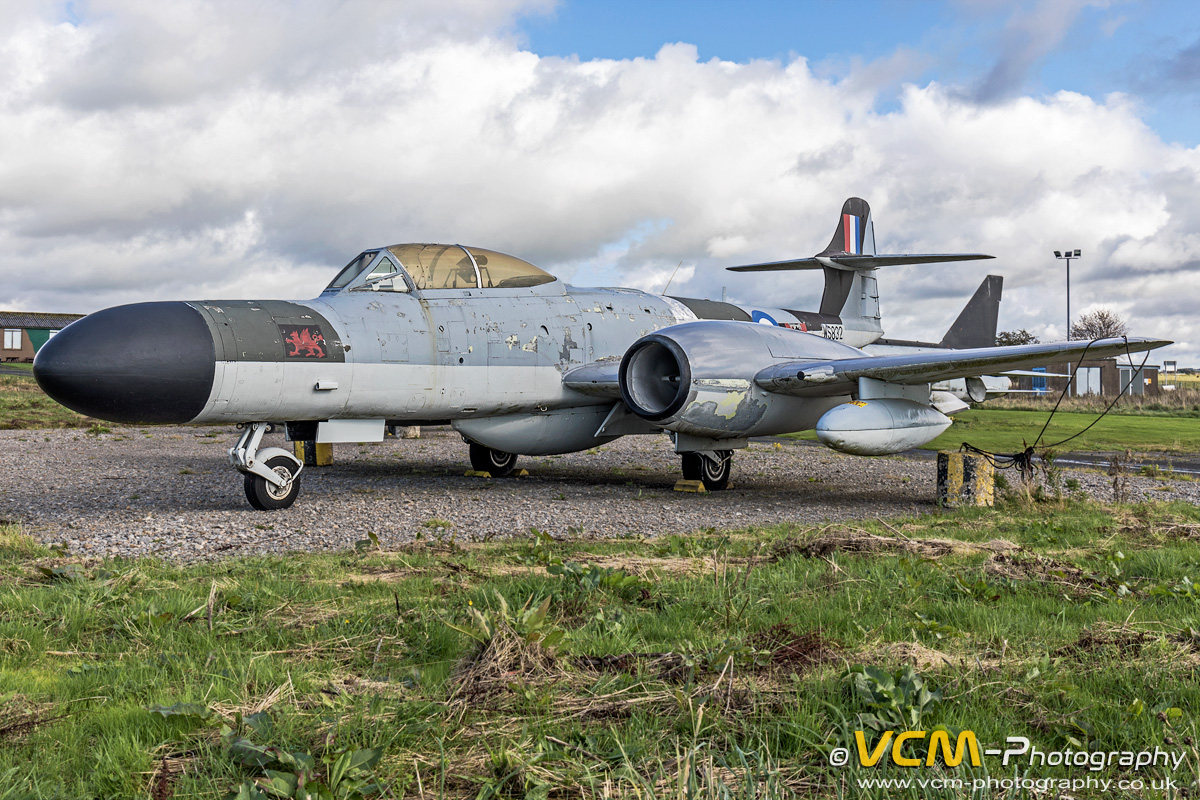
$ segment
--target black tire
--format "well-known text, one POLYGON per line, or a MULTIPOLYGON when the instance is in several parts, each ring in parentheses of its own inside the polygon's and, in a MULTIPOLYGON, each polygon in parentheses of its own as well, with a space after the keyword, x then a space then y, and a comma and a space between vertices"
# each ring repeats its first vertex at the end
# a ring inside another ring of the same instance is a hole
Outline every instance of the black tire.
POLYGON ((508 475, 514 470, 518 456, 514 454, 496 450, 474 443, 469 444, 470 460, 474 470, 489 473, 494 477, 503 477, 508 475))
POLYGON ((701 480, 707 491, 722 491, 728 487, 731 471, 732 451, 728 450, 715 451, 717 458, 714 460, 700 453, 682 453, 682 472, 685 480, 701 480))
POLYGON ((280 455, 267 460, 266 466, 280 474, 288 476, 290 482, 278 489, 260 476, 249 473, 244 474, 244 487, 246 496, 251 506, 258 510, 268 511, 288 508, 293 504, 299 493, 299 479, 290 479, 296 470, 295 463, 286 456, 280 455))

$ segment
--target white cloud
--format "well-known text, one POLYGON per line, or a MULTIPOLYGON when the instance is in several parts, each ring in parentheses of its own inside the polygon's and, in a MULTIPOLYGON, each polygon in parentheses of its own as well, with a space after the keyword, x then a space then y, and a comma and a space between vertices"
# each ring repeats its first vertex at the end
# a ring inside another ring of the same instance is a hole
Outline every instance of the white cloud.
MULTIPOLYGON (((987 271, 1007 276, 1002 328, 1062 329, 1065 316, 1062 267, 1049 252, 1069 245, 1085 252, 1072 267, 1072 308, 1125 303, 1136 333, 1200 342, 1200 326, 1188 302, 1200 288, 1200 151, 1164 144, 1141 120, 1135 98, 1115 94, 1098 101, 1074 93, 973 102, 952 86, 906 86, 894 111, 875 110, 879 62, 838 82, 814 75, 807 62, 699 62, 691 44, 667 44, 654 59, 582 62, 527 53, 504 30, 515 14, 545 12, 547 3, 429 3, 318 3, 92 3, 77 24, 25 14, 0 37, 0 89, 0 266, 7 278, 0 307, 81 311, 134 300, 226 296, 311 297, 352 254, 365 247, 412 240, 472 242, 521 255, 580 284, 615 283, 659 290, 681 259, 672 293, 740 298, 812 309, 822 289, 816 273, 733 275, 723 265, 810 255, 828 243, 842 199, 855 194, 871 201, 882 252, 984 251, 998 261, 881 270, 885 326, 896 337, 938 339, 987 271)), ((1181 364, 1200 363, 1200 348, 1174 353, 1181 364)))

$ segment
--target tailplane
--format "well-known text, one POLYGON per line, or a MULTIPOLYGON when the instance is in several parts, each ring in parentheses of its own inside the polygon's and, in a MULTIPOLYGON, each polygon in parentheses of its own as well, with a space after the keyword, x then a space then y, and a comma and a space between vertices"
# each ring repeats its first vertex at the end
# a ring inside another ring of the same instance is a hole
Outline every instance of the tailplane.
POLYGON ((728 267, 729 271, 744 272, 823 269, 825 284, 819 313, 847 318, 860 318, 879 322, 878 293, 874 270, 883 266, 989 259, 994 256, 976 253, 944 254, 877 254, 870 206, 863 198, 851 197, 844 202, 836 229, 828 247, 814 257, 728 267))

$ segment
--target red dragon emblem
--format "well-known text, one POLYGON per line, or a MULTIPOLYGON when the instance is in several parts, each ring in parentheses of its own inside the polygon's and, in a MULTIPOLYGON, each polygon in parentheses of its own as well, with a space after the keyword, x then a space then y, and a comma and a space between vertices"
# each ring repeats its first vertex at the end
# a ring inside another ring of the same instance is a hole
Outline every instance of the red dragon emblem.
POLYGON ((326 358, 325 346, 326 342, 318 326, 286 326, 280 325, 281 333, 284 333, 284 341, 287 346, 286 356, 304 358, 326 358))

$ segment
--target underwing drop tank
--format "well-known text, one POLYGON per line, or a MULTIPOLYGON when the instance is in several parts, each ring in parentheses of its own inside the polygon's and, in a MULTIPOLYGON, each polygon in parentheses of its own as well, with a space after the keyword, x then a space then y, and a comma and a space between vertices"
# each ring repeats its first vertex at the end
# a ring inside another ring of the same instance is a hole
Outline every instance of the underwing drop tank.
POLYGON ((846 453, 865 456, 894 454, 918 447, 933 440, 952 424, 952 420, 929 405, 903 398, 880 398, 843 403, 827 411, 816 424, 816 432, 820 441, 828 447, 846 453))

